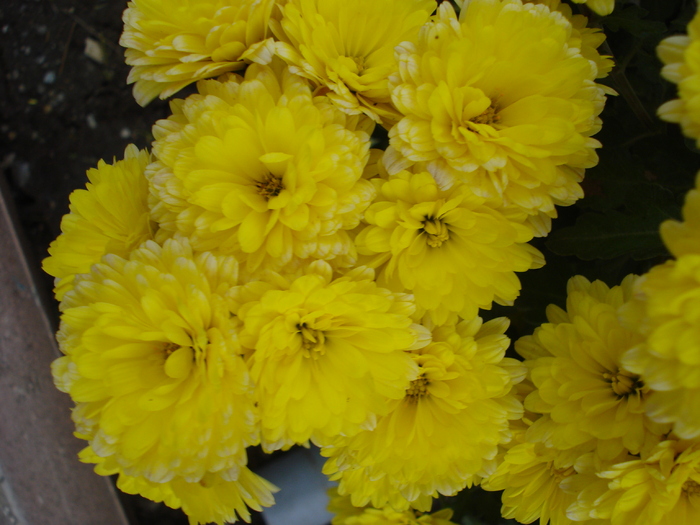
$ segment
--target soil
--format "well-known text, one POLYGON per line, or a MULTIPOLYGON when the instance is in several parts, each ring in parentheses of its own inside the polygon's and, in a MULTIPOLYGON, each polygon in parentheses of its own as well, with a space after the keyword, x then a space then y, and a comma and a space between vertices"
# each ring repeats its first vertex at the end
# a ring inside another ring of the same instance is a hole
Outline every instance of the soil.
POLYGON ((99 159, 121 158, 127 144, 134 143, 141 149, 151 142, 150 128, 155 121, 168 115, 168 104, 157 100, 146 108, 138 107, 131 94, 131 87, 126 85, 128 69, 123 60, 123 51, 118 42, 122 27, 121 14, 127 5, 125 0, 5 0, 0 7, 0 163, 11 187, 18 213, 34 257, 38 262, 45 257, 48 244, 60 233, 60 219, 68 210, 68 194, 86 183, 86 170, 96 165, 99 159))
MULTIPOLYGON (((0 4, 0 168, 9 184, 31 258, 38 268, 50 242, 59 234, 61 217, 68 212, 69 193, 85 185, 87 169, 96 166, 99 159, 122 158, 126 146, 132 142, 140 148, 149 146, 152 139, 150 128, 156 120, 169 116, 168 103, 157 99, 144 109, 136 103, 126 82, 129 69, 123 61, 123 50, 118 43, 122 28, 121 15, 126 6, 127 0, 3 0, 0 4)), ((126 510, 133 525, 184 525, 188 522, 183 513, 143 499, 122 494, 126 510)), ((40 285, 48 295, 52 286, 51 277, 37 271, 40 285)), ((49 315, 57 321, 55 304, 49 315)), ((257 515, 254 522, 263 523, 257 515)))

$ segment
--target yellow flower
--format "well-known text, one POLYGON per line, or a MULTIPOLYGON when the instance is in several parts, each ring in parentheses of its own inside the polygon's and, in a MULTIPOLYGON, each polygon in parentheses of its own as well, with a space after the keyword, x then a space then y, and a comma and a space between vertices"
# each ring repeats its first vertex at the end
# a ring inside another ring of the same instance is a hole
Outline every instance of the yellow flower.
POLYGON ((162 502, 174 509, 181 508, 188 517, 190 525, 215 523, 219 525, 236 522, 239 518, 250 523, 250 514, 248 507, 260 512, 263 506, 268 507, 274 504, 273 494, 278 488, 252 472, 247 467, 242 467, 236 480, 225 479, 218 474, 208 473, 199 481, 189 482, 181 477, 176 477, 166 482, 156 483, 141 476, 129 476, 123 473, 112 458, 106 460, 98 456, 88 447, 79 453, 82 462, 96 464, 95 472, 101 475, 108 476, 118 474, 117 487, 124 492, 130 494, 138 494, 156 502, 162 502))
POLYGON ((599 15, 603 16, 608 15, 613 12, 615 5, 615 0, 573 0, 574 3, 584 3, 593 11, 599 15))
MULTIPOLYGON (((597 69, 597 78, 605 78, 615 65, 610 55, 600 55, 598 48, 606 39, 605 33, 599 28, 591 27, 587 27, 588 21, 587 17, 579 14, 574 15, 571 6, 560 1, 562 0, 527 0, 528 3, 541 4, 545 5, 552 11, 557 11, 563 14, 572 25, 572 29, 571 36, 569 40, 569 46, 579 48, 582 55, 589 60, 595 62, 597 69)), ((610 4, 614 6, 614 0, 610 4)))
POLYGON ((472 0, 465 6, 458 19, 448 1, 443 2, 431 22, 423 27, 417 40, 403 43, 396 48, 400 71, 389 79, 393 102, 404 116, 390 131, 389 165, 391 174, 415 163, 430 171, 443 189, 462 182, 495 207, 504 207, 509 215, 528 222, 538 235, 546 235, 556 211, 554 205, 570 205, 583 195, 579 184, 585 169, 596 165, 599 142, 591 138, 601 127, 600 114, 605 103, 604 89, 593 81, 598 75, 596 66, 571 45, 573 26, 561 12, 552 12, 544 5, 522 4, 520 0, 472 0))
POLYGON ((359 253, 374 256, 369 264, 380 268, 380 280, 393 290, 411 290, 421 313, 427 310, 437 324, 441 324, 452 314, 458 313, 464 318, 474 318, 480 308, 490 309, 493 300, 501 304, 511 304, 518 295, 521 286, 514 272, 539 267, 543 262, 541 254, 526 243, 533 236, 527 227, 509 220, 501 213, 483 204, 483 199, 475 196, 461 185, 442 192, 428 172, 413 174, 404 171, 395 175, 381 185, 381 197, 366 211, 365 220, 369 225, 355 238, 359 253))
POLYGON ((189 482, 198 482, 210 472, 235 482, 246 461, 245 447, 259 442, 257 417, 249 375, 237 341, 238 321, 231 316, 225 295, 236 282, 237 266, 235 259, 206 253, 193 254, 186 241, 171 239, 162 247, 149 240, 131 254, 129 260, 109 254, 87 274, 83 274, 63 300, 61 326, 57 336, 64 356, 53 362, 52 370, 57 388, 70 394, 76 405, 73 414, 78 436, 88 441, 97 456, 112 459, 127 476, 143 476, 154 483, 169 481, 178 476, 189 482))
POLYGON ((631 329, 639 332, 644 339, 622 358, 627 368, 645 377, 645 381, 653 390, 647 403, 647 413, 654 420, 663 423, 672 423, 677 436, 687 439, 700 437, 700 413, 697 409, 697 401, 700 391, 700 210, 699 174, 695 188, 687 194, 683 210, 683 221, 668 220, 662 223, 660 230, 666 246, 677 259, 655 267, 642 278, 637 285, 635 301, 626 306, 622 313, 624 323, 631 329))
POLYGON ((411 353, 418 367, 418 376, 405 391, 404 396, 392 402, 388 414, 378 419, 376 426, 349 438, 340 438, 332 445, 322 449, 322 454, 329 458, 323 470, 333 480, 339 480, 339 494, 350 494, 353 506, 363 506, 369 504, 377 508, 389 505, 399 512, 411 507, 426 511, 430 509, 432 498, 440 494, 453 495, 464 488, 480 481, 487 462, 497 454, 499 445, 511 439, 509 421, 522 417, 522 406, 512 392, 513 385, 524 377, 525 369, 518 361, 503 357, 510 340, 503 334, 509 323, 504 317, 484 323, 478 317, 470 321, 434 328, 432 343, 411 353))
POLYGON ((201 94, 173 103, 173 116, 157 123, 154 129, 154 153, 157 158, 147 172, 151 184, 153 216, 167 233, 177 231, 188 236, 196 250, 211 250, 234 255, 252 271, 262 266, 278 268, 297 258, 331 259, 341 257, 354 258, 354 247, 347 231, 355 228, 375 193, 373 186, 361 176, 369 157, 369 133, 374 126, 369 119, 347 116, 332 106, 325 97, 314 97, 305 80, 280 67, 271 68, 254 64, 246 72, 245 80, 232 74, 225 82, 203 81, 198 86, 201 94))
POLYGON ((657 48, 657 54, 664 64, 661 73, 664 78, 677 85, 679 98, 668 101, 658 108, 658 116, 666 121, 680 124, 684 134, 695 139, 700 145, 700 12, 696 14, 687 27, 688 34, 671 36, 663 40, 657 48))
POLYGON ((195 81, 216 76, 246 67, 246 55, 255 51, 256 45, 266 39, 268 22, 276 0, 131 0, 123 16, 124 30, 119 43, 125 48, 126 63, 133 67, 126 82, 135 84, 133 92, 137 102, 144 107, 155 97, 166 98, 195 81))
POLYGON ((452 515, 452 509, 446 509, 430 514, 421 514, 411 510, 399 512, 389 507, 378 509, 371 507, 358 508, 353 506, 348 496, 339 496, 336 489, 330 489, 329 494, 330 499, 328 510, 336 515, 332 518, 331 525, 455 525, 450 519, 452 515))
POLYGON ((149 216, 148 203, 148 184, 143 172, 150 161, 150 156, 146 150, 139 151, 133 144, 125 149, 124 159, 108 164, 101 160, 97 167, 87 171, 88 183, 85 190, 75 190, 70 197, 70 213, 64 216, 61 222, 62 234, 49 246, 50 257, 43 260, 43 270, 56 278, 54 291, 57 299, 61 300, 66 292, 72 289, 75 275, 89 272, 92 265, 99 262, 104 254, 113 254, 124 257, 141 243, 153 237, 154 225, 149 216))
POLYGON ((328 97, 339 107, 349 114, 364 113, 378 122, 382 119, 396 120, 399 115, 391 103, 386 77, 396 70, 393 47, 414 36, 436 7, 435 0, 297 0, 287 0, 283 7, 283 16, 279 24, 272 23, 275 33, 284 42, 276 43, 276 52, 293 67, 293 71, 326 88, 328 97))
POLYGON ((593 518, 611 525, 672 525, 700 523, 700 443, 670 439, 660 443, 648 454, 638 458, 630 457, 628 461, 618 463, 608 469, 594 473, 584 473, 569 480, 585 488, 578 494, 578 500, 569 508, 568 517, 577 522, 593 518))
POLYGON ((667 220, 662 223, 660 229, 660 233, 665 244, 668 249, 675 257, 679 258, 687 254, 691 254, 700 255, 700 173, 697 174, 695 188, 688 192, 686 196, 682 212, 683 216, 683 221, 667 220))
POLYGON ((250 350, 249 365, 254 380, 261 417, 263 448, 273 450, 312 440, 320 445, 340 434, 349 435, 356 432, 376 414, 385 412, 387 400, 401 397, 416 373, 416 368, 406 350, 415 346, 417 336, 410 318, 415 308, 411 295, 393 293, 376 285, 373 270, 360 267, 334 280, 331 267, 321 260, 309 265, 301 277, 286 279, 279 275, 270 276, 269 282, 257 281, 235 290, 234 295, 241 305, 235 313, 245 323, 240 335, 241 344, 250 350))
POLYGON ((547 311, 549 322, 537 328, 532 336, 525 336, 515 343, 516 349, 526 360, 535 389, 525 400, 525 407, 532 412, 545 415, 532 424, 525 437, 530 441, 541 442, 560 450, 576 449, 579 454, 594 451, 604 459, 612 459, 627 449, 634 454, 639 453, 643 448, 655 445, 668 428, 655 424, 645 416, 645 403, 650 391, 644 378, 626 369, 621 363, 621 358, 626 351, 643 341, 642 336, 623 327, 617 317, 617 310, 631 299, 636 276, 629 275, 620 286, 609 288, 601 281, 591 282, 580 276, 570 279, 568 286, 567 311, 551 304, 547 311))
MULTIPOLYGON (((586 3, 591 10, 602 16, 610 14, 614 10, 615 0, 571 0, 575 3, 586 3)), ((552 10, 559 9, 560 0, 524 0, 532 3, 547 4, 552 10)), ((456 4, 461 7, 462 7, 471 0, 455 0, 456 4)), ((564 4, 560 4, 570 15, 571 11, 570 8, 564 4)), ((580 15, 576 15, 577 18, 580 15)))
POLYGON ((654 420, 661 423, 672 423, 676 434, 685 439, 700 437, 700 412, 697 406, 697 401, 700 394, 700 255, 684 254, 677 260, 655 267, 638 283, 637 292, 638 300, 623 311, 625 325, 640 332, 644 339, 622 357, 625 367, 635 373, 643 376, 645 382, 653 391, 647 402, 647 414, 654 420))
POLYGON ((503 490, 501 515, 507 519, 514 519, 521 523, 528 524, 538 520, 541 525, 546 525, 550 522, 554 525, 568 525, 572 522, 566 517, 566 510, 576 499, 576 493, 564 490, 561 486, 562 481, 574 475, 575 471, 573 467, 559 464, 557 451, 542 444, 528 442, 515 445, 509 450, 495 472, 482 483, 483 488, 490 491, 503 490))

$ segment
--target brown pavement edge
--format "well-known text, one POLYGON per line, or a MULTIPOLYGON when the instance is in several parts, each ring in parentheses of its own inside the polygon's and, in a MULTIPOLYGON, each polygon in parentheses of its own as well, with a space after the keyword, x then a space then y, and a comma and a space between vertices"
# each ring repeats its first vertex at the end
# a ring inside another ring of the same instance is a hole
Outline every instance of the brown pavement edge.
POLYGON ((13 216, 13 209, 4 179, 0 173, 0 525, 129 525, 110 480, 94 474, 91 466, 79 462, 77 454, 86 444, 73 436, 73 424, 70 418, 71 401, 67 395, 58 391, 53 384, 50 369, 51 362, 60 355, 43 306, 40 300, 13 216))

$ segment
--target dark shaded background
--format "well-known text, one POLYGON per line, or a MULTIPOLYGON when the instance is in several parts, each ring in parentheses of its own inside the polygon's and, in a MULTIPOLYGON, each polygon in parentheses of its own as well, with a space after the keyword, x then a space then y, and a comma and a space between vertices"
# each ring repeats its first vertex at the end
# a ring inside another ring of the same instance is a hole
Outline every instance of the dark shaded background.
MULTIPOLYGON (((121 14, 126 6, 126 0, 2 0, 0 8, 0 165, 9 183, 21 221, 36 261, 46 257, 46 247, 60 232, 60 217, 68 211, 68 194, 86 183, 86 169, 96 166, 98 159, 122 158, 125 146, 133 142, 141 149, 151 142, 150 128, 155 121, 168 115, 167 102, 156 101, 146 108, 139 107, 131 95, 131 87, 126 85, 128 69, 123 60, 123 51, 118 42, 121 31, 121 14), (86 46, 91 46, 96 52, 86 53, 86 46)), ((50 287, 50 279, 45 275, 46 286, 50 287)))

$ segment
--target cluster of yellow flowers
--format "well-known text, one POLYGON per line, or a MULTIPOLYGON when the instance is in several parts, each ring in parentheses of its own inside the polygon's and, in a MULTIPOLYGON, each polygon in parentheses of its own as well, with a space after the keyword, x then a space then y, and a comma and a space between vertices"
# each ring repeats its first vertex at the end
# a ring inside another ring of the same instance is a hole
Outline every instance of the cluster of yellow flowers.
MULTIPOLYGON (((700 396, 700 172, 694 189, 686 195, 682 221, 668 220, 659 227, 662 239, 673 258, 641 276, 630 275, 614 288, 576 276, 569 281, 566 310, 550 304, 547 322, 514 344, 528 370, 528 378, 517 386, 524 397, 525 416, 513 427, 516 437, 503 447, 503 460, 482 486, 488 490, 503 490, 503 515, 526 524, 539 519, 541 524, 636 525, 674 525, 700 522, 700 411, 696 405, 700 396)), ((665 62, 664 77, 679 84, 679 98, 661 105, 659 115, 665 120, 680 123, 687 136, 700 140, 700 112, 698 108, 698 48, 700 13, 689 24, 689 35, 670 37, 658 46, 659 57, 665 62)))
POLYGON ((523 523, 539 522, 559 525, 580 522, 599 525, 671 525, 700 522, 700 418, 696 403, 700 392, 700 327, 700 176, 697 187, 687 195, 683 222, 667 221, 661 227, 663 239, 675 258, 640 277, 629 275, 620 285, 610 288, 600 281, 590 282, 579 275, 569 281, 566 311, 552 304, 547 311, 548 322, 514 344, 528 369, 527 380, 518 385, 524 395, 525 415, 514 431, 517 436, 504 447, 504 459, 482 486, 488 490, 503 490, 503 515, 523 523))
MULTIPOLYGON (((124 14, 123 43, 137 101, 142 105, 197 81, 197 93, 171 103, 172 115, 154 125, 152 153, 128 146, 123 159, 88 171, 88 189, 77 191, 43 268, 55 277, 62 318, 58 338, 63 355, 53 365, 55 384, 74 399, 77 434, 90 444, 80 456, 102 475, 119 474, 119 488, 183 509, 194 523, 250 520, 249 510, 272 505, 275 487, 247 469, 246 447, 259 445, 268 452, 313 442, 328 459, 324 469, 354 510, 338 517, 336 523, 448 525, 450 511, 427 514, 437 494, 451 495, 492 475, 490 486, 500 486, 523 455, 546 466, 548 450, 524 442, 525 436, 581 454, 604 446, 609 460, 626 448, 638 453, 662 427, 644 420, 636 376, 620 372, 603 344, 586 350, 589 362, 599 359, 621 401, 613 407, 594 389, 581 398, 576 360, 544 330, 528 347, 533 382, 521 385, 528 371, 520 361, 505 357, 507 318, 482 322, 478 310, 513 302, 521 289, 516 273, 541 266, 545 260, 528 242, 549 232, 556 205, 570 205, 582 196, 583 171, 597 163, 595 138, 608 89, 596 83, 613 65, 596 50, 605 37, 558 0, 469 0, 458 5, 430 0, 133 0, 124 14), (579 436, 584 420, 566 420, 573 405, 615 429, 579 436), (523 392, 537 388, 525 401, 529 412, 543 414, 527 431, 520 428, 523 392), (379 125, 389 134, 386 150, 373 149, 372 134, 379 125), (550 352, 563 360, 554 372, 550 352)), ((624 294, 577 283, 581 295, 595 289, 585 311, 617 306, 624 294)), ((604 15, 614 3, 589 0, 590 7, 604 15)), ((660 393, 657 412, 664 421, 672 417, 660 393)), ((615 331, 617 338, 637 342, 642 336, 615 331)), ((640 368, 653 358, 640 357, 640 368)))

